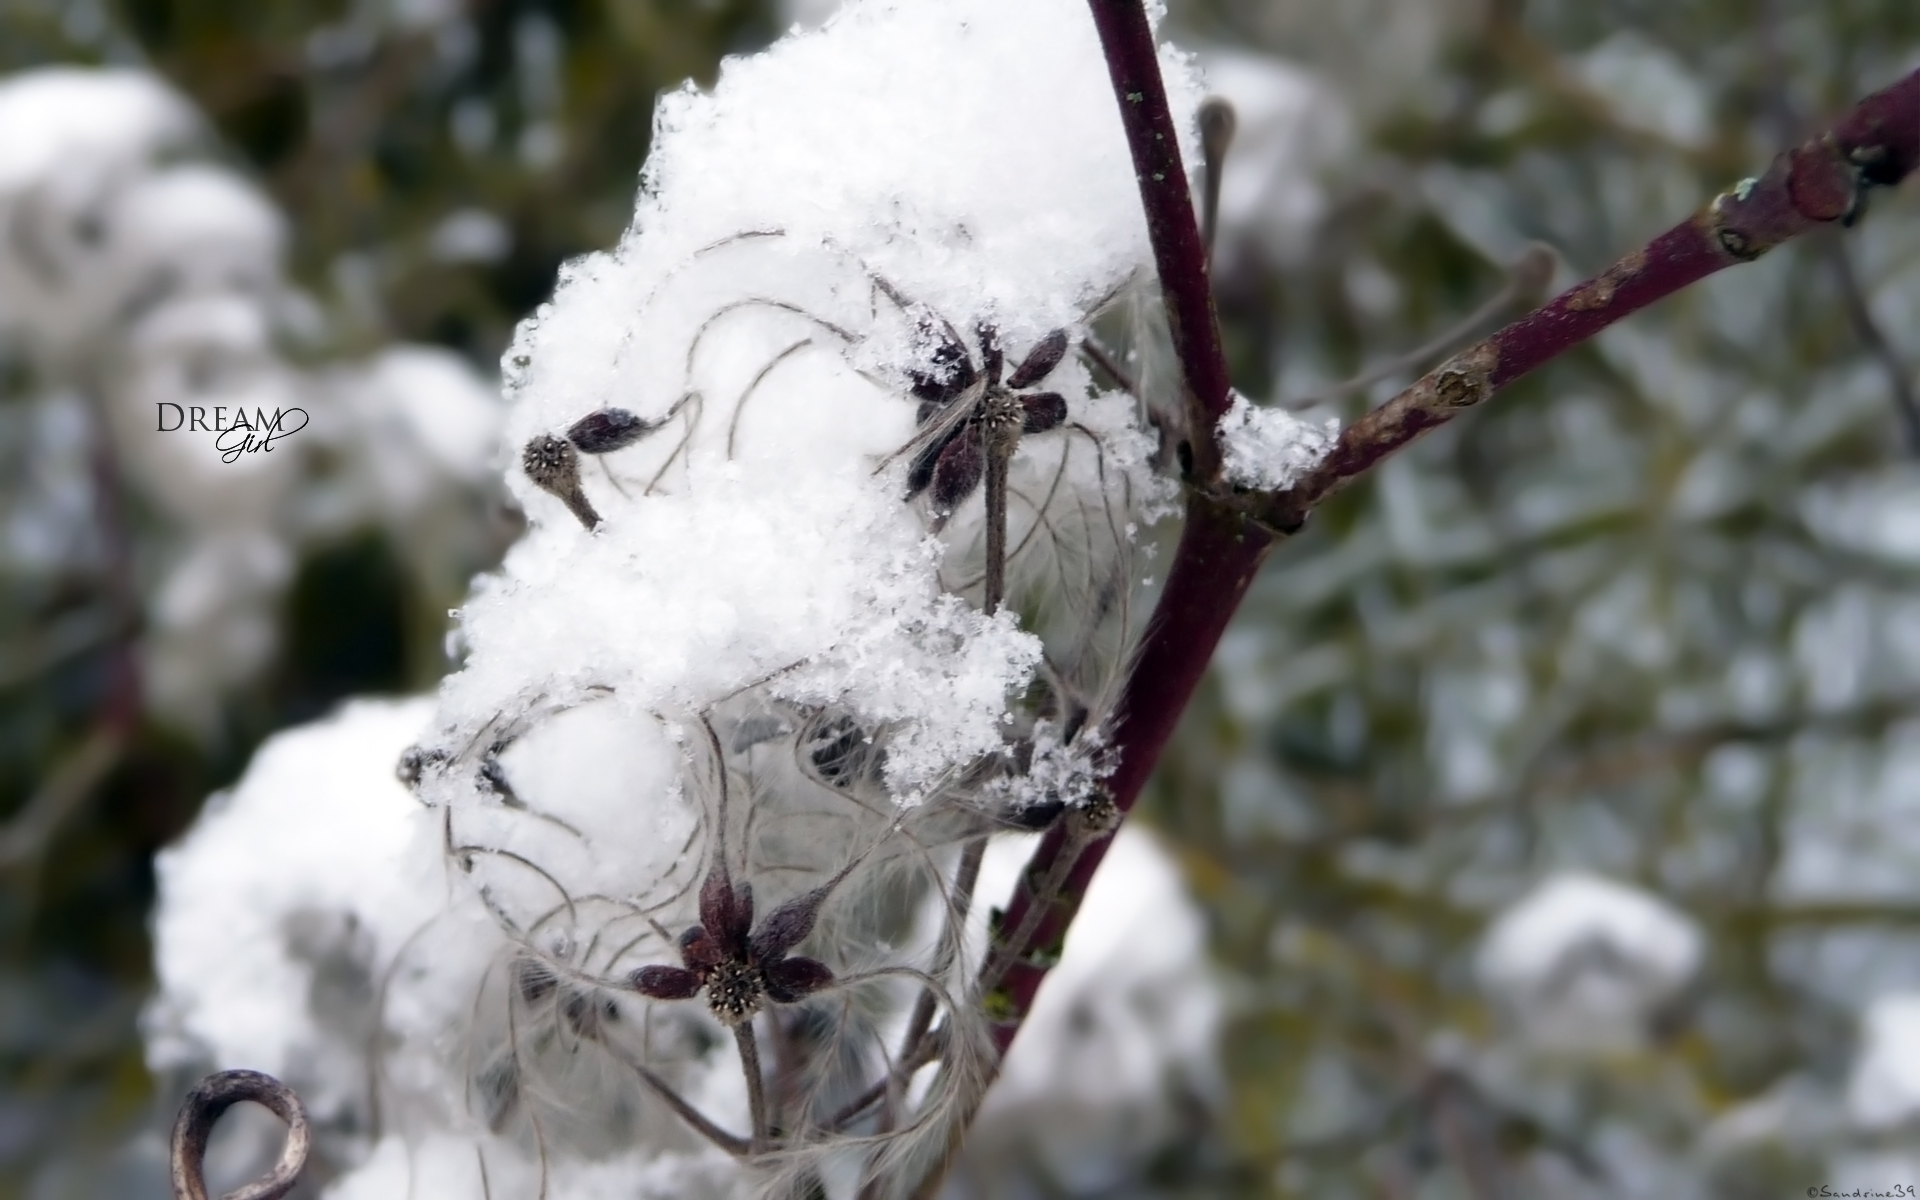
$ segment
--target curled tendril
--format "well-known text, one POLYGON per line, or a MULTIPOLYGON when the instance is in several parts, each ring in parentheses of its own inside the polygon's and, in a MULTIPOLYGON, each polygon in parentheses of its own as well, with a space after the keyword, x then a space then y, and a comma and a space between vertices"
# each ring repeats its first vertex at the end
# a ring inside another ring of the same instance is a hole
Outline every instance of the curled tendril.
POLYGON ((309 1148, 309 1128, 305 1110, 296 1092, 270 1075, 252 1070, 229 1070, 207 1076, 187 1094, 174 1126, 171 1141, 172 1194, 175 1200, 208 1200, 203 1171, 208 1142, 219 1117, 233 1104, 248 1100, 266 1107, 287 1124, 287 1135, 279 1161, 269 1174, 223 1195, 219 1200, 278 1200, 292 1190, 306 1162, 309 1148))

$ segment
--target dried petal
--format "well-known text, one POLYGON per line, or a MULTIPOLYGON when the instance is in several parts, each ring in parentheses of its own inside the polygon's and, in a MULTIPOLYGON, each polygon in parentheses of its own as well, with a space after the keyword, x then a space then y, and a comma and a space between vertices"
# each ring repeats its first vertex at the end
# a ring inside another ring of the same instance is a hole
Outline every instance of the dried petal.
POLYGON ((917 453, 909 469, 907 479, 908 487, 906 498, 910 500, 926 488, 933 479, 939 458, 968 427, 963 425, 932 441, 917 453))
POLYGON ((1056 428, 1064 422, 1068 414, 1067 401, 1058 393, 1044 392, 1024 395, 1020 397, 1025 413, 1023 431, 1029 434, 1041 433, 1056 428))
POLYGON ((830 890, 823 886, 783 903, 769 914, 752 936, 750 946, 752 956, 756 961, 767 963, 782 957, 809 934, 815 922, 819 908, 830 890))
POLYGON ((706 931, 731 953, 743 952, 752 923, 752 902, 750 886, 745 884, 734 887, 723 860, 716 854, 715 862, 702 886, 699 904, 701 919, 706 931))
POLYGON ((768 997, 778 1003, 792 1003, 832 983, 834 979, 833 971, 819 961, 802 957, 790 957, 765 967, 765 990, 768 997))
POLYGON ((965 436, 956 437, 940 454, 932 472, 932 500, 937 511, 952 511, 978 487, 984 474, 985 458, 976 430, 969 426, 964 432, 965 436))
POLYGON ((569 427, 566 437, 583 453, 600 455, 624 448, 659 428, 661 423, 647 420, 628 410, 609 407, 590 413, 569 427))
POLYGON ((678 945, 683 962, 689 969, 698 972, 710 971, 728 956, 717 941, 702 926, 694 926, 685 931, 680 937, 678 945))
POLYGON ((629 978, 635 990, 654 999, 665 1000, 687 999, 697 994, 702 985, 701 977, 693 971, 662 965, 651 965, 637 969, 629 978))
POLYGON ((1065 330, 1056 329, 1047 335, 1016 368, 1007 381, 1007 386, 1014 389, 1026 388, 1038 383, 1057 367, 1065 355, 1069 340, 1065 330))
POLYGON ((908 373, 912 392, 918 399, 945 404, 971 387, 976 376, 964 346, 951 326, 942 321, 938 327, 924 317, 916 326, 916 338, 924 344, 932 344, 928 369, 909 368, 908 373))
POLYGON ((999 384, 1004 366, 1004 354, 997 340, 997 331, 990 325, 981 322, 975 329, 981 347, 984 373, 990 385, 999 384))

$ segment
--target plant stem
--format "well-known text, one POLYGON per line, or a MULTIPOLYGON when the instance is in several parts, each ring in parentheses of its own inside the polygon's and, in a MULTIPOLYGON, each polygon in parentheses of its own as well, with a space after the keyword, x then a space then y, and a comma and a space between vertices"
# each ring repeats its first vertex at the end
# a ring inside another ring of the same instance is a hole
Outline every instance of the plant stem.
POLYGON ((1895 186, 1920 164, 1920 70, 1862 101, 1830 130, 1778 155, 1764 175, 1741 182, 1639 250, 1459 354, 1344 430, 1332 452, 1309 474, 1261 508, 1264 521, 1280 529, 1294 529, 1317 504, 1397 450, 1627 316, 1711 274, 1757 258, 1775 246, 1810 230, 1857 219, 1870 188, 1895 186))
POLYGON ((1183 404, 1190 479, 1207 483, 1217 476, 1220 458, 1214 428, 1229 406, 1229 375, 1217 328, 1203 235, 1196 220, 1179 141, 1159 67, 1158 46, 1141 0, 1089 0, 1119 104, 1144 210, 1174 348, 1185 377, 1183 404))
POLYGON ((733 1026, 748 1096, 752 1130, 748 1152, 753 1155, 765 1153, 769 1143, 770 1126, 765 1093, 765 1084, 755 1035, 750 1020, 744 1020, 733 1026))
MULTIPOLYGON (((1862 102, 1829 132, 1779 156, 1763 177, 1743 182, 1633 254, 1446 362, 1347 429, 1322 464, 1285 492, 1258 497, 1207 489, 1216 460, 1210 429, 1226 405, 1228 385, 1206 284, 1205 247, 1194 219, 1148 22, 1141 0, 1090 0, 1127 132, 1177 353, 1187 381, 1192 463, 1185 525, 1167 580, 1109 722, 1115 742, 1115 768, 1106 785, 1120 814, 1130 812, 1264 556, 1280 535, 1298 528, 1319 502, 1399 449, 1624 317, 1714 272, 1754 258, 1798 233, 1857 216, 1867 189, 1894 185, 1920 165, 1920 70, 1862 102)), ((1110 839, 1087 840, 1063 822, 1045 837, 1023 871, 987 961, 989 971, 1006 962, 1004 979, 984 995, 1002 1056, 1013 1041, 1062 945, 1079 903, 1110 839)), ((989 1077, 958 1102, 946 1160, 948 1164, 976 1110, 989 1077)), ((929 1196, 946 1169, 943 1162, 916 1191, 929 1196)))

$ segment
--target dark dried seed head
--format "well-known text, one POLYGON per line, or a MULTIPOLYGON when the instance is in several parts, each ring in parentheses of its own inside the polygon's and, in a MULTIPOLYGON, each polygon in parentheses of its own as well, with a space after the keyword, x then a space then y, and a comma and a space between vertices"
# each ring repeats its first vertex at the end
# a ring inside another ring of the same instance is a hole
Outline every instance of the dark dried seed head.
POLYGON ((589 530, 596 528, 602 519, 588 500, 581 485, 577 453, 570 442, 544 434, 531 439, 523 449, 522 466, 527 476, 538 487, 563 501, 576 518, 589 530))
POLYGON ((405 751, 396 766, 396 776, 409 787, 416 785, 428 768, 445 762, 449 755, 442 749, 428 749, 416 745, 405 751))
POLYGON ((931 346, 927 368, 910 367, 907 372, 913 394, 923 401, 945 403, 962 392, 974 382, 975 374, 964 347, 950 330, 923 317, 916 325, 916 342, 931 346))
POLYGON ((1090 837, 1104 837, 1118 829, 1122 815, 1115 800, 1105 788, 1098 788, 1079 806, 1072 810, 1080 827, 1090 837))
MULTIPOLYGON (((751 885, 745 882, 734 886, 716 847, 714 863, 702 887, 699 898, 699 908, 704 935, 718 943, 726 953, 733 954, 743 950, 753 922, 753 905, 751 885)), ((687 939, 683 935, 683 951, 687 939)))
POLYGON ((567 437, 581 452, 596 455, 613 452, 632 444, 660 427, 660 423, 647 420, 628 410, 610 407, 588 414, 568 428, 567 437))
POLYGON ((983 372, 990 385, 1000 383, 1004 364, 1004 353, 998 342, 997 331, 994 327, 983 322, 975 327, 982 354, 983 372))
POLYGON ((908 470, 906 498, 910 500, 926 489, 933 480, 940 457, 969 426, 962 426, 931 442, 920 450, 915 456, 908 470))
POLYGON ((544 490, 558 494, 578 486, 579 474, 577 455, 572 446, 561 439, 542 434, 530 440, 523 450, 522 466, 529 479, 544 490))
POLYGON ((760 1005, 764 992, 763 980, 758 968, 744 962, 730 960, 715 968, 705 979, 709 1008, 723 1024, 736 1025, 751 1018, 760 1005))

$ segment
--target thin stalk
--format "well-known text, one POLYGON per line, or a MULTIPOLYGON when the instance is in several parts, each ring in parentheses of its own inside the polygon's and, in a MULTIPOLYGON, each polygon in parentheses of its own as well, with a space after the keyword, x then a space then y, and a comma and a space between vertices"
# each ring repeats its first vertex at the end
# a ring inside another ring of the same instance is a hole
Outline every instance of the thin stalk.
POLYGON ((749 1146, 749 1154, 758 1156, 766 1151, 770 1141, 770 1123, 766 1100, 764 1078, 755 1036, 750 1019, 734 1025, 733 1029, 747 1090, 752 1130, 749 1146))
POLYGON ((983 422, 986 458, 984 483, 986 532, 986 552, 983 610, 988 616, 996 613, 1004 601, 1007 549, 1007 527, 1008 519, 1007 488, 1008 464, 1012 449, 1006 439, 993 435, 991 422, 983 422))

